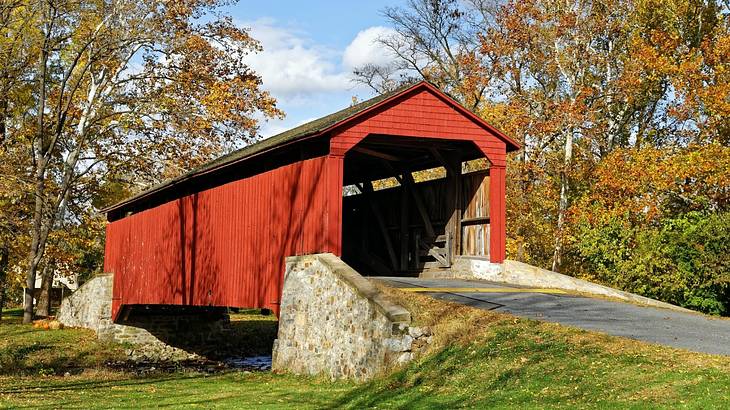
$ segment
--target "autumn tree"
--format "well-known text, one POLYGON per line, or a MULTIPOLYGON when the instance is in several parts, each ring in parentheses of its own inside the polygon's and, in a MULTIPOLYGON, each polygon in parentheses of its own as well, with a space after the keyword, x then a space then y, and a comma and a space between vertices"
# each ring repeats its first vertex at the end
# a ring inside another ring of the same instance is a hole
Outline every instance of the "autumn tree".
MULTIPOLYGON (((71 221, 80 219, 74 214, 91 206, 89 190, 109 182, 145 184, 176 175, 256 137, 257 118, 281 115, 272 97, 261 89, 261 79, 241 61, 245 54, 258 51, 260 47, 247 31, 234 25, 231 19, 217 13, 216 8, 225 2, 208 0, 152 1, 104 0, 94 1, 63 0, 27 0, 24 4, 31 12, 31 23, 23 28, 22 38, 30 39, 35 61, 30 79, 32 86, 32 121, 25 121, 22 128, 29 148, 28 175, 32 182, 32 212, 26 282, 28 289, 32 289, 54 233, 64 228, 71 221)), ((33 308, 31 293, 25 295, 24 323, 32 320, 33 308)))
POLYGON ((409 0, 405 7, 387 7, 381 13, 395 28, 396 34, 383 36, 377 41, 396 58, 392 63, 382 66, 369 64, 355 69, 355 79, 378 92, 389 91, 404 83, 419 79, 425 79, 435 84, 443 90, 458 96, 466 106, 475 109, 480 106, 491 78, 484 69, 489 66, 480 60, 478 35, 474 30, 475 26, 469 23, 473 17, 471 9, 465 9, 458 0, 441 0, 437 1, 409 0))
MULTIPOLYGON (((400 59, 392 66, 406 72, 403 77, 421 77, 435 82, 491 123, 521 141, 524 148, 511 159, 508 188, 508 250, 519 258, 558 270, 562 264, 565 238, 571 234, 565 224, 573 201, 592 188, 594 168, 616 149, 645 146, 683 146, 694 141, 720 141, 727 132, 727 13, 713 1, 626 1, 478 0, 467 2, 413 0, 403 7, 383 11, 397 33, 380 40, 400 59), (472 73, 477 81, 462 73, 472 73)), ((379 76, 367 75, 388 70, 356 70, 363 82, 370 83, 379 76)))
POLYGON ((567 244, 573 253, 569 268, 574 275, 713 314, 730 314, 730 259, 727 254, 727 246, 730 236, 730 147, 712 143, 708 144, 692 144, 685 148, 674 150, 653 147, 617 149, 595 168, 592 190, 577 199, 569 214, 571 236, 567 244))
POLYGON ((27 143, 28 129, 24 126, 31 116, 30 111, 32 103, 32 85, 29 81, 35 61, 31 46, 32 40, 28 34, 33 21, 33 10, 25 0, 15 0, 0 3, 0 159, 0 238, 0 316, 2 312, 10 284, 16 282, 16 270, 28 238, 30 205, 31 201, 27 176, 30 167, 27 154, 27 143))

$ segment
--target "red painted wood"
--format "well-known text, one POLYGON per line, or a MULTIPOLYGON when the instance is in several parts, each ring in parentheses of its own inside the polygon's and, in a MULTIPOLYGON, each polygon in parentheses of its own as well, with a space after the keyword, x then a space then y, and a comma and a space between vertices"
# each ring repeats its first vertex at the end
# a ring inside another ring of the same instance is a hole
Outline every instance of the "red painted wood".
POLYGON ((342 255, 342 190, 344 163, 344 156, 331 154, 327 157, 327 173, 328 177, 327 184, 327 203, 328 207, 327 212, 327 236, 328 240, 326 248, 326 251, 337 255, 342 255))
POLYGON ((411 137, 447 139, 472 141, 479 147, 492 164, 499 166, 506 166, 506 143, 497 135, 487 130, 480 124, 458 111, 452 106, 446 103, 435 93, 427 89, 423 89, 403 100, 392 101, 389 106, 381 107, 381 111, 373 113, 370 117, 339 130, 331 140, 331 152, 342 155, 368 135, 373 134, 393 135, 411 137))
POLYGON ((513 142, 450 100, 427 83, 422 83, 330 130, 330 152, 327 156, 301 161, 193 194, 112 222, 108 225, 105 255, 105 271, 114 273, 113 314, 115 321, 123 305, 178 305, 268 308, 278 312, 284 269, 285 258, 292 255, 325 252, 342 255, 342 185, 345 153, 370 134, 472 141, 491 162, 490 197, 491 230, 490 251, 492 261, 500 262, 504 259, 505 225, 505 180, 506 150, 517 147, 513 142))
POLYGON ((502 263, 505 258, 506 225, 505 222, 506 217, 505 196, 505 183, 506 171, 505 167, 491 166, 490 171, 490 261, 497 263, 502 263))
POLYGON ((321 252, 327 244, 328 185, 325 181, 326 156, 296 163, 182 198, 110 223, 107 227, 105 271, 114 273, 113 308, 116 317, 122 305, 181 305, 267 308, 278 311, 285 257, 290 255, 321 252))

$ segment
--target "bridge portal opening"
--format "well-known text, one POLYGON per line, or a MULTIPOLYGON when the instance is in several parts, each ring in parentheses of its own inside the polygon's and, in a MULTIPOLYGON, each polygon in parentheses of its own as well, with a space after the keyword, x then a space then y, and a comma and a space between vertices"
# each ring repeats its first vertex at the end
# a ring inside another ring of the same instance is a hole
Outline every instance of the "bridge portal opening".
POLYGON ((457 256, 489 257, 489 163, 479 149, 470 141, 447 140, 426 138, 400 137, 388 135, 370 135, 346 153, 344 161, 342 229, 342 259, 366 276, 418 276, 425 272, 449 270, 457 256))

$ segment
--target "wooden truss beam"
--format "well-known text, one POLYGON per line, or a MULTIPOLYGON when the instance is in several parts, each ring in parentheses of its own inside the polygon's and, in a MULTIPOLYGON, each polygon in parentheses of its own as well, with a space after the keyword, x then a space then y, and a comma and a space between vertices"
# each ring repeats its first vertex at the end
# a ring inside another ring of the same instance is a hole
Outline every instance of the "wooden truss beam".
POLYGON ((419 193, 415 188, 415 182, 413 179, 411 172, 407 171, 402 172, 402 174, 395 169, 389 162, 383 161, 384 166, 390 171, 399 183, 402 186, 410 192, 420 215, 424 223, 424 226, 427 234, 431 239, 436 237, 434 229, 424 203, 419 193))
POLYGON ((430 147, 429 150, 434 157, 447 171, 447 173, 454 173, 458 172, 454 169, 453 164, 445 159, 437 148, 433 147, 430 147))

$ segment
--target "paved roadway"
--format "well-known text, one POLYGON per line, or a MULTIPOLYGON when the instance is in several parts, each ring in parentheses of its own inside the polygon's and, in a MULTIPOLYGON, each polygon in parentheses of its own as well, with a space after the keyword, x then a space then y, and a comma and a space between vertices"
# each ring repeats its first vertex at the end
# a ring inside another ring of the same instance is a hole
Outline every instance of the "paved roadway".
POLYGON ((423 293, 433 297, 483 309, 510 313, 522 317, 558 323, 619 336, 700 352, 730 355, 730 320, 716 319, 697 314, 658 308, 646 307, 603 299, 556 293, 542 293, 539 289, 519 288, 507 285, 482 281, 450 280, 391 277, 378 277, 390 286, 401 288, 440 288, 441 292, 423 293), (467 287, 476 291, 468 291, 467 287))

